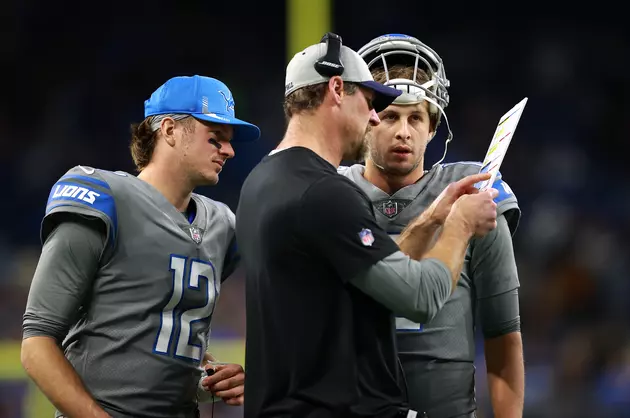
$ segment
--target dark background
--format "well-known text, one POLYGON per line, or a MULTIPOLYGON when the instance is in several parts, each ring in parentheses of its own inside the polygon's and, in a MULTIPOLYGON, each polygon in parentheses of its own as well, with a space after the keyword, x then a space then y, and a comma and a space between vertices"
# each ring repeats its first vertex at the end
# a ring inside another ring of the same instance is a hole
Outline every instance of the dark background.
MULTIPOLYGON (((447 111, 455 136, 446 161, 482 160, 499 117, 524 97, 530 97, 501 171, 519 199, 524 216, 514 239, 521 282, 521 307, 526 365, 526 417, 630 417, 630 341, 628 259, 629 166, 625 152, 630 120, 628 69, 630 40, 621 8, 597 1, 582 5, 448 3, 339 0, 332 3, 332 28, 343 37, 344 43, 356 50, 376 36, 392 32, 413 35, 437 51, 444 60, 452 98, 447 111)), ((0 105, 0 173, 2 180, 0 218, 0 334, 0 418, 51 416, 29 408, 38 403, 19 366, 20 325, 28 289, 41 247, 37 234, 51 185, 69 168, 78 164, 134 172, 128 150, 129 124, 143 119, 143 101, 168 78, 178 75, 203 74, 221 79, 233 90, 237 116, 258 124, 263 132, 260 142, 235 146, 237 157, 225 166, 219 186, 199 191, 236 208, 240 185, 251 168, 280 141, 284 128, 282 109, 284 69, 288 60, 284 2, 113 1, 105 2, 56 2, 5 0, 0 55, 4 77, 0 105)), ((238 271, 224 287, 212 332, 225 357, 241 362, 244 331, 242 272, 238 271)), ((492 417, 488 404, 481 340, 478 352, 478 394, 482 417, 492 417)), ((436 137, 429 149, 428 165, 441 156, 442 145, 436 137)), ((216 406, 214 416, 242 416, 241 409, 216 406)))

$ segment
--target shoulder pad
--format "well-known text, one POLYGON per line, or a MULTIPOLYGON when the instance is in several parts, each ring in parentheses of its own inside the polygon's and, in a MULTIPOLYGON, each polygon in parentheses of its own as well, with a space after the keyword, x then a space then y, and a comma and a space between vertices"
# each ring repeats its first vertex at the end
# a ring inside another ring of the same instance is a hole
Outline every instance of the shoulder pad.
POLYGON ((449 183, 457 181, 469 175, 475 174, 479 172, 481 168, 481 163, 470 161, 461 162, 445 163, 440 165, 440 172, 439 176, 443 179, 441 180, 449 183))
MULTIPOLYGON (((497 205, 497 211, 498 215, 504 215, 508 221, 512 234, 516 231, 520 218, 520 210, 517 199, 513 191, 510 187, 502 178, 500 170, 492 186, 500 193, 494 200, 497 205)), ((460 180, 462 178, 479 172, 482 166, 482 162, 468 161, 462 161, 458 162, 448 163, 441 164, 442 170, 442 175, 448 183, 460 180)))
POLYGON ((497 215, 504 215, 507 221, 513 236, 518 226, 520 220, 521 212, 516 196, 510 186, 503 180, 500 172, 499 172, 492 187, 498 191, 498 195, 494 200, 497 205, 497 215))
POLYGON ((493 200, 498 204, 505 200, 513 198, 516 201, 516 197, 510 186, 503 180, 500 172, 499 172, 493 184, 493 188, 495 188, 499 193, 497 197, 493 200))
MULTIPOLYGON (((115 201, 111 187, 99 172, 100 171, 93 168, 84 166, 75 166, 59 179, 52 187, 47 202, 44 219, 54 213, 64 212, 96 217, 103 220, 107 227, 109 240, 112 244, 116 238, 117 228, 117 215, 115 201)), ((42 223, 42 241, 50 231, 46 231, 42 223)))

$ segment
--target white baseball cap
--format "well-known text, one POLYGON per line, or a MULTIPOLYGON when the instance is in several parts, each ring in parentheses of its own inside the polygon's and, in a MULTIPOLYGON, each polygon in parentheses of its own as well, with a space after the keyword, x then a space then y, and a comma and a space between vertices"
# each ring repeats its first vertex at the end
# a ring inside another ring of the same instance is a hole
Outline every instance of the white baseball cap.
MULTIPOLYGON (((340 60, 344 68, 343 72, 340 76, 344 81, 358 84, 373 91, 374 95, 373 105, 376 112, 382 111, 394 101, 403 92, 397 89, 389 87, 375 81, 365 61, 352 49, 342 45, 340 51, 340 60)), ((285 80, 285 97, 297 90, 304 87, 328 82, 329 78, 319 73, 315 68, 316 62, 326 55, 327 49, 326 43, 318 43, 296 53, 287 66, 285 80)), ((328 63, 332 66, 337 66, 333 63, 328 63)))

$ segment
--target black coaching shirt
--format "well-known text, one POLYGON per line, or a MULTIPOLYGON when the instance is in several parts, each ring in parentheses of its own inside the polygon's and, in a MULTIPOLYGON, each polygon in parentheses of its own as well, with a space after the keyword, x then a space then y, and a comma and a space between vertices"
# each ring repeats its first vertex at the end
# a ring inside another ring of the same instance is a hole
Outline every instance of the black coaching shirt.
POLYGON ((398 374, 394 318, 391 312, 348 282, 385 257, 399 250, 396 244, 376 223, 371 203, 358 186, 336 172, 336 168, 310 150, 302 147, 293 147, 265 157, 248 176, 242 188, 236 219, 237 240, 246 270, 246 316, 247 320, 245 418, 264 417, 318 418, 331 417, 394 417, 404 405, 401 388, 397 385, 398 374))

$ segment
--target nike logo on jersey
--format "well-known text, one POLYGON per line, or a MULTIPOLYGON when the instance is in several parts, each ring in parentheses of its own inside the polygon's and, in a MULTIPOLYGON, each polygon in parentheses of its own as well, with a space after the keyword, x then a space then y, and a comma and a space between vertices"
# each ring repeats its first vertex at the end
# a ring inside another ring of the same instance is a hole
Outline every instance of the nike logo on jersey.
POLYGON ((61 200, 65 198, 78 199, 90 204, 95 204, 96 198, 100 196, 100 194, 94 191, 87 188, 75 185, 66 184, 64 185, 58 184, 55 189, 51 198, 51 200, 61 200))
POLYGON ((84 167, 80 165, 77 166, 85 173, 89 175, 93 174, 95 171, 95 169, 90 167, 84 167))

